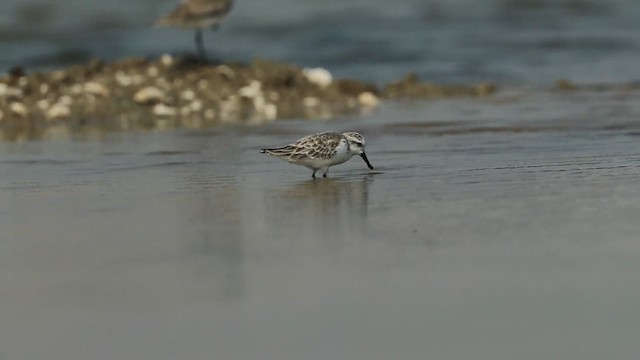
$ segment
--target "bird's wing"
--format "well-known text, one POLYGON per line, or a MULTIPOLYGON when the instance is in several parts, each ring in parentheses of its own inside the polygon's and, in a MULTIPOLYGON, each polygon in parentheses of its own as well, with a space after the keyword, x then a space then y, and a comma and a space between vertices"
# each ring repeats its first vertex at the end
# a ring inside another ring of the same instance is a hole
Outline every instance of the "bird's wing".
POLYGON ((231 10, 233 4, 232 0, 183 0, 177 7, 166 16, 161 18, 156 21, 156 26, 173 25, 182 21, 186 21, 212 17, 214 18, 223 16, 231 10))
POLYGON ((306 158, 315 160, 318 159, 328 159, 336 154, 336 149, 342 139, 342 135, 334 132, 326 132, 307 136, 290 145, 294 149, 288 157, 292 160, 300 160, 306 158))
POLYGON ((182 6, 186 8, 188 14, 194 17, 216 17, 221 16, 227 13, 231 9, 232 5, 232 0, 183 0, 182 6))

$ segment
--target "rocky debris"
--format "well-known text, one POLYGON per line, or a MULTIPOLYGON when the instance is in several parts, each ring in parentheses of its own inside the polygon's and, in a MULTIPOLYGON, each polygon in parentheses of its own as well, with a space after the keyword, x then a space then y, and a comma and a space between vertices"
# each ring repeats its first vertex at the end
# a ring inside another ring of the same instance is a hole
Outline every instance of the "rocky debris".
POLYGON ((313 68, 311 69, 304 69, 303 72, 308 81, 323 88, 328 87, 333 82, 333 78, 331 74, 328 70, 321 68, 313 68))
MULTIPOLYGON (((108 89, 103 85, 99 83, 95 82, 88 82, 84 84, 84 91, 95 96, 97 96, 106 97, 110 95, 110 93, 108 89)), ((47 84, 42 84, 45 85, 47 84)))
POLYGON ((411 73, 404 78, 396 82, 388 84, 383 88, 382 95, 387 98, 446 98, 460 96, 488 96, 493 94, 498 88, 493 84, 481 84, 473 86, 447 85, 438 85, 421 82, 416 74, 411 73))
POLYGON ((156 116, 165 117, 172 117, 177 115, 177 110, 174 108, 161 103, 159 103, 154 106, 153 107, 153 112, 156 116))
POLYGON ((135 93, 133 97, 134 101, 139 104, 145 105, 162 103, 165 99, 165 92, 155 87, 148 86, 142 89, 135 93))
POLYGON ((26 106, 23 103, 19 102, 11 102, 9 108, 11 111, 11 113, 19 117, 26 117, 29 113, 26 106))
POLYGON ((48 120, 60 119, 65 118, 71 116, 71 111, 69 105, 63 102, 59 102, 50 107, 46 110, 46 116, 48 120))
POLYGON ((374 93, 367 91, 363 92, 358 95, 358 103, 362 106, 366 108, 374 108, 378 106, 379 104, 379 98, 374 93))
POLYGON ((497 89, 491 84, 472 86, 443 86, 422 83, 415 74, 381 88, 373 84, 349 79, 336 79, 328 70, 320 68, 304 69, 292 65, 256 60, 249 64, 206 64, 196 61, 164 55, 156 60, 130 58, 112 62, 104 62, 99 60, 57 71, 28 73, 17 67, 0 79, 0 120, 4 126, 9 123, 14 125, 29 124, 30 128, 37 128, 38 122, 64 122, 77 125, 109 123, 109 128, 118 129, 169 127, 204 127, 218 123, 267 122, 285 118, 326 118, 372 110, 385 98, 435 98, 457 96, 488 96, 497 89))

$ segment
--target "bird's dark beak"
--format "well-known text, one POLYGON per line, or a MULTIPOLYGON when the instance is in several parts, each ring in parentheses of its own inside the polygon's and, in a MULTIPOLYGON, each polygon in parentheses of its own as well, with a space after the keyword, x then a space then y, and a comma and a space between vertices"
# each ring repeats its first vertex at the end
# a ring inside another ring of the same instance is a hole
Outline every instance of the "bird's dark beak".
POLYGON ((369 169, 373 170, 374 168, 370 163, 365 153, 363 151, 360 155, 367 165, 369 169))

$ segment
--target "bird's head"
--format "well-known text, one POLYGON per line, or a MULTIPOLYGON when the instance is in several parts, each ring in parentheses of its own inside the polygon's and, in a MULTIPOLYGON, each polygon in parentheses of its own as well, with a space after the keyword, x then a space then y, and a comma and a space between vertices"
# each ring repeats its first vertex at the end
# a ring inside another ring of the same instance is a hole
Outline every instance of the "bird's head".
POLYGON ((354 155, 360 155, 366 163, 369 168, 373 170, 373 166, 369 162, 366 155, 365 150, 365 141, 362 135, 357 132, 345 132, 342 134, 348 142, 349 150, 352 156, 354 155))

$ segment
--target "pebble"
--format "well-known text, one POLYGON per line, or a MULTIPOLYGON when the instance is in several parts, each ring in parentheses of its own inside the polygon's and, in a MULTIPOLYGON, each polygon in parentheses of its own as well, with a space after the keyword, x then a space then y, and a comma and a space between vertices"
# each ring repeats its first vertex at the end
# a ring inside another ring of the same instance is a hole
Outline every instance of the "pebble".
POLYGON ((50 103, 47 99, 42 99, 37 102, 38 109, 39 108, 44 111, 45 110, 49 108, 51 104, 50 103))
POLYGON ((194 112, 198 112, 202 110, 203 106, 202 102, 199 100, 195 100, 190 103, 189 108, 194 112))
POLYGON ((308 81, 322 88, 329 86, 333 81, 333 77, 331 73, 327 70, 322 68, 308 68, 303 70, 304 75, 308 81))
POLYGON ((175 108, 159 103, 160 104, 156 104, 153 108, 153 113, 157 116, 162 116, 171 117, 176 115, 177 114, 177 110, 175 108))
POLYGON ((271 103, 267 103, 264 107, 262 113, 267 120, 274 120, 277 118, 278 110, 277 106, 275 104, 271 103))
POLYGON ((377 107, 379 104, 379 99, 376 95, 371 92, 366 91, 368 92, 363 92, 359 94, 358 98, 358 102, 361 106, 369 108, 377 107))
POLYGON ((319 99, 316 97, 307 97, 303 99, 303 103, 305 107, 315 107, 319 105, 320 103, 319 99))
POLYGON ((140 90, 134 94, 134 101, 139 104, 148 104, 157 103, 163 101, 165 97, 165 93, 161 90, 157 88, 153 87, 147 87, 140 90))
POLYGON ((249 85, 243 87, 239 89, 238 94, 241 96, 249 98, 254 99, 260 96, 262 96, 262 86, 260 82, 256 80, 252 80, 249 85))
POLYGON ((68 105, 64 103, 59 102, 50 107, 47 111, 46 114, 47 119, 51 120, 65 118, 65 117, 69 117, 71 115, 71 111, 68 105))
POLYGON ((238 94, 242 97, 252 100, 255 111, 254 117, 260 118, 266 120, 275 120, 277 117, 278 110, 276 105, 272 103, 268 103, 265 98, 262 88, 262 84, 256 80, 252 80, 248 85, 239 89, 238 94))
POLYGON ((185 100, 190 101, 195 99, 195 94, 194 92, 190 90, 185 90, 187 91, 182 92, 182 98, 185 100))
POLYGON ((27 107, 22 103, 18 102, 12 102, 10 106, 10 110, 16 115, 23 117, 27 115, 28 113, 27 107))
POLYGON ((157 67, 153 66, 147 69, 147 74, 152 77, 157 77, 159 74, 159 69, 157 67))
POLYGON ((22 89, 14 87, 13 87, 6 85, 8 84, 0 83, 0 96, 2 96, 10 98, 16 98, 18 99, 23 97, 23 93, 22 89))
POLYGON ((161 56, 160 61, 164 66, 168 67, 172 65, 174 61, 173 57, 169 54, 165 54, 161 56))
POLYGON ((132 77, 127 74, 123 71, 117 71, 115 75, 116 82, 121 86, 123 87, 127 87, 133 85, 133 81, 132 77))
POLYGON ((97 82, 88 82, 84 84, 84 91, 93 95, 98 96, 105 97, 109 96, 110 92, 107 88, 107 87, 97 82))

